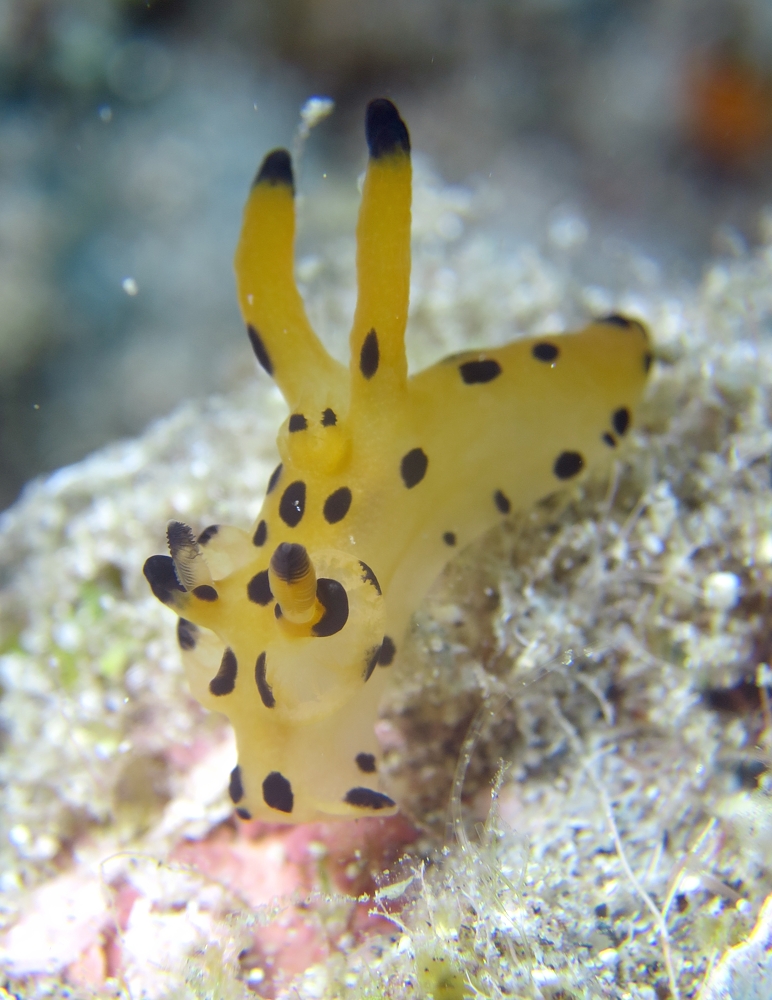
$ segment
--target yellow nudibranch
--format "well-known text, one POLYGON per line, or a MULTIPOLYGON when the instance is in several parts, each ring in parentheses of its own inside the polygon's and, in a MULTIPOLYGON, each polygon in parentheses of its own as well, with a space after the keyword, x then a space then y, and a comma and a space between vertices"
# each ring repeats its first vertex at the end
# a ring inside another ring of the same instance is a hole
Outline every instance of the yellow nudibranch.
POLYGON ((348 368, 331 358, 311 328, 294 280, 294 181, 289 153, 279 149, 266 155, 248 198, 235 263, 240 304, 256 359, 278 385, 291 411, 277 435, 281 462, 271 475, 262 509, 250 532, 214 524, 197 537, 186 524, 170 521, 167 531, 171 556, 151 556, 143 569, 155 595, 179 615, 178 638, 191 691, 204 707, 227 714, 236 732, 239 764, 232 770, 229 791, 239 816, 281 822, 391 814, 398 807, 379 787, 380 751, 374 732, 378 704, 412 612, 451 555, 513 511, 530 506, 610 456, 632 425, 651 361, 646 330, 640 322, 612 314, 577 333, 518 340, 498 349, 464 351, 408 378, 404 342, 410 278, 411 167, 409 134, 393 103, 379 98, 367 106, 366 129, 369 157, 357 229, 357 296, 348 368))

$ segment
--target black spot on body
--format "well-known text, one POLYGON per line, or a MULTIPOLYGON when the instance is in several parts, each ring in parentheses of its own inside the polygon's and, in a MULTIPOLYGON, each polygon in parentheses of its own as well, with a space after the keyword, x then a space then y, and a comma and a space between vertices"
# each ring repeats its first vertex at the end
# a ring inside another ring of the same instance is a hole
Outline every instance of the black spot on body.
POLYGON ((273 376, 274 370, 272 361, 268 352, 258 332, 252 325, 248 325, 247 330, 248 336, 255 356, 259 363, 269 376, 273 376))
POLYGON ((337 423, 337 417, 334 411, 330 408, 326 408, 323 412, 321 422, 323 426, 335 426, 337 423))
POLYGON ((375 329, 371 329, 364 339, 360 353, 360 360, 359 364, 361 373, 365 379, 369 380, 375 375, 378 369, 380 357, 378 339, 375 329))
POLYGON ((281 462, 273 471, 269 479, 266 491, 266 495, 270 494, 274 490, 278 483, 283 469, 283 465, 281 462))
POLYGON ((236 808, 235 811, 236 815, 243 820, 251 820, 252 816, 250 812, 243 808, 236 808))
POLYGON ((533 357, 539 361, 549 363, 554 361, 559 356, 559 348, 553 344, 548 342, 541 342, 533 346, 532 353, 533 357))
POLYGON ((387 667, 391 665, 396 654, 396 647, 392 639, 388 636, 384 636, 378 658, 378 665, 382 667, 387 667))
POLYGON ((601 318, 598 322, 617 326, 624 329, 627 329, 633 326, 633 322, 627 318, 620 314, 613 313, 601 318))
POLYGON ((266 521, 261 519, 257 526, 252 539, 254 547, 262 547, 265 543, 267 539, 267 525, 266 521))
POLYGON ((620 436, 624 436, 630 425, 631 415, 630 417, 630 412, 625 406, 616 410, 612 417, 612 423, 615 430, 620 436))
POLYGON ((371 101, 367 106, 365 124, 366 139, 370 156, 375 159, 398 153, 410 154, 410 141, 408 131, 395 106, 391 101, 382 98, 371 101))
POLYGON ((196 646, 196 636, 199 630, 195 624, 183 618, 179 618, 177 625, 177 638, 180 648, 186 651, 193 650, 196 646))
POLYGON ((581 471, 584 466, 584 459, 578 452, 568 451, 564 451, 559 455, 554 464, 553 471, 557 478, 564 480, 569 479, 575 476, 581 471))
POLYGON ((456 533, 452 532, 448 531, 448 532, 443 533, 442 539, 445 544, 451 547, 455 546, 457 543, 456 533))
POLYGON ((193 589, 192 594, 198 599, 210 603, 218 600, 218 594, 215 588, 209 585, 200 585, 193 589))
POLYGON ((282 616, 282 611, 280 605, 277 603, 274 607, 274 613, 275 617, 278 621, 282 616))
POLYGON ((247 596, 250 601, 261 606, 265 606, 274 598, 270 588, 268 570, 262 570, 253 577, 247 585, 247 596))
POLYGON ((219 524, 213 524, 204 529, 199 535, 197 540, 199 545, 204 546, 219 532, 219 524))
POLYGON ((375 755, 365 752, 361 752, 356 755, 355 760, 357 767, 364 773, 374 773, 376 770, 376 764, 375 755))
POLYGON ((426 473, 428 466, 428 458, 421 448, 414 448, 402 458, 400 469, 402 478, 405 485, 408 489, 412 488, 422 481, 426 473))
POLYGON ((378 645, 369 650, 366 659, 366 664, 363 677, 365 683, 369 680, 378 664, 379 657, 381 650, 381 645, 378 645))
POLYGON ((262 784, 264 801, 269 807, 285 813, 291 813, 294 805, 294 797, 290 782, 279 771, 272 771, 265 779, 262 784))
POLYGON ((650 371, 651 366, 653 362, 653 354, 650 352, 645 352, 643 362, 644 372, 647 373, 650 371))
POLYGON ((283 149, 276 149, 267 154, 262 163, 255 178, 253 186, 262 183, 266 183, 273 186, 284 185, 288 186, 294 194, 294 182, 291 158, 287 150, 283 149))
POLYGON ((365 787, 356 787, 349 790, 344 797, 344 801, 349 804, 357 807, 375 810, 380 810, 386 808, 390 808, 395 805, 394 801, 384 794, 365 787))
POLYGON ((317 581, 316 597, 325 610, 321 619, 312 627, 311 631, 315 636, 324 637, 334 635, 344 627, 348 619, 349 611, 348 597, 345 588, 337 581, 331 579, 321 578, 317 581))
POLYGON ((210 682, 209 687, 210 693, 215 696, 222 696, 230 694, 234 690, 237 674, 237 660, 235 655, 230 648, 226 648, 224 652, 218 672, 210 682))
POLYGON ((499 376, 502 371, 501 367, 498 362, 493 359, 468 361, 460 365, 459 369, 462 379, 465 384, 482 384, 490 382, 499 376))
POLYGON ((303 414, 292 414, 289 419, 288 425, 288 429, 290 433, 298 432, 306 429, 308 425, 306 418, 303 414))
POLYGON ((500 490, 496 490, 493 495, 494 503, 499 512, 506 515, 511 511, 511 503, 508 497, 500 490))
POLYGON ((382 594, 380 585, 372 569, 367 564, 360 560, 359 562, 363 572, 363 581, 371 583, 376 590, 379 596, 382 594))
POLYGON ((602 436, 602 441, 610 447, 616 447, 617 444, 616 440, 612 434, 608 432, 604 432, 602 436))
POLYGON ((242 799, 244 794, 240 768, 237 764, 233 769, 230 774, 229 788, 228 789, 231 800, 236 804, 242 799))
POLYGON ((300 522, 304 514, 306 498, 306 484, 299 480, 288 485, 282 496, 279 506, 279 513, 284 523, 293 528, 300 522))
POLYGON ((255 667, 255 676, 256 684, 261 700, 266 708, 273 708, 275 705, 275 698, 272 691, 272 687, 268 683, 266 677, 266 653, 262 652, 257 659, 255 667))
POLYGON ((352 500, 351 490, 346 487, 341 487, 328 496, 324 504, 323 513, 326 521, 331 524, 340 522, 348 513, 352 500))
POLYGON ((280 580, 292 584, 296 583, 309 573, 311 566, 307 550, 300 544, 283 542, 277 547, 272 556, 270 566, 274 573, 280 580))
POLYGON ((161 555, 155 555, 148 558, 143 567, 143 572, 150 586, 153 593, 162 603, 167 604, 172 603, 172 596, 175 591, 185 592, 185 588, 178 582, 174 568, 174 562, 171 556, 161 555))

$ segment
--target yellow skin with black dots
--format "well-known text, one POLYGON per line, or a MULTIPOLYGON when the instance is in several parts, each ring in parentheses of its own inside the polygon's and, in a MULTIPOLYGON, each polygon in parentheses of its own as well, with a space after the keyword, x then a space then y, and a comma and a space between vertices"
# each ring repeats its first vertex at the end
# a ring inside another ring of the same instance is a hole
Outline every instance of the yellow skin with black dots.
POLYGON ((410 279, 411 162, 408 132, 392 102, 380 98, 367 106, 366 133, 370 153, 357 229, 358 300, 351 333, 349 368, 331 358, 310 327, 294 279, 294 187, 289 154, 278 149, 265 158, 247 201, 235 263, 240 304, 255 356, 281 389, 291 412, 277 435, 281 464, 272 476, 260 515, 250 531, 214 525, 196 539, 188 526, 171 521, 167 530, 171 556, 151 556, 144 569, 154 593, 180 616, 178 637, 192 693, 205 707, 228 715, 236 733, 239 763, 231 774, 230 793, 240 817, 285 822, 391 814, 398 806, 379 788, 380 750, 373 731, 378 705, 411 614, 451 555, 514 510, 524 509, 608 459, 632 426, 652 359, 643 324, 614 314, 574 334, 519 340, 501 348, 464 352, 408 378, 404 342, 410 279))

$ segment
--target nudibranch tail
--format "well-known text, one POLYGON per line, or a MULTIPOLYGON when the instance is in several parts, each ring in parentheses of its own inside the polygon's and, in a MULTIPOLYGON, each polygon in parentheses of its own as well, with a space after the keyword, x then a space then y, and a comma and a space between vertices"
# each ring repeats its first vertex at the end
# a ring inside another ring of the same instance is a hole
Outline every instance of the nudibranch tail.
POLYGON ((294 183, 289 153, 279 148, 266 156, 257 175, 245 207, 242 229, 235 259, 235 266, 240 306, 254 353, 264 370, 274 378, 292 410, 306 400, 313 385, 332 388, 345 382, 345 368, 330 356, 310 326, 294 277, 294 248, 295 226, 294 183), (314 372, 315 378, 310 381, 308 372, 314 372))
POLYGON ((411 260, 410 245, 412 172, 408 131, 395 106, 387 99, 377 99, 368 104, 365 127, 369 156, 357 228, 357 304, 350 338, 351 408, 386 398, 406 389, 407 371, 404 338, 408 308, 411 260))

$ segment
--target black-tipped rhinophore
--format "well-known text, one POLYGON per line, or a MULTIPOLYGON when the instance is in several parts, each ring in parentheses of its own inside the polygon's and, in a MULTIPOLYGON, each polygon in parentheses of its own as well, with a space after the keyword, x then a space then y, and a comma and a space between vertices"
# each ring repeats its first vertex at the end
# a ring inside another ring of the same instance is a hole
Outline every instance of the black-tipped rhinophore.
POLYGON ((175 572, 173 559, 169 556, 161 555, 155 555, 148 558, 144 564, 143 571, 154 595, 164 604, 170 604, 174 590, 184 592, 184 588, 177 579, 175 572))
POLYGON ((401 152, 410 154, 410 140, 407 128, 394 104, 387 99, 381 98, 372 101, 368 104, 366 112, 365 131, 370 156, 375 159, 401 152))
POLYGON ((270 565, 277 578, 285 582, 292 584, 304 578, 310 570, 310 561, 306 548, 299 544, 283 542, 279 545, 273 554, 270 565))
POLYGON ((264 182, 273 185, 289 185, 294 195, 294 179, 290 154, 284 149, 276 149, 266 155, 255 178, 253 186, 264 182))

